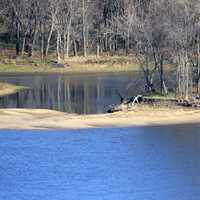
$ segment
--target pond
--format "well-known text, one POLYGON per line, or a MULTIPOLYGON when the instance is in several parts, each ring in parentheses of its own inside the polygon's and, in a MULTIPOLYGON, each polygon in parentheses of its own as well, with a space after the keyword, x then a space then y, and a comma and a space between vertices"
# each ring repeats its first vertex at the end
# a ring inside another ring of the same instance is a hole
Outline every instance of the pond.
POLYGON ((63 200, 67 199, 74 200, 146 200, 199 200, 200 190, 200 125, 191 125, 152 127, 146 127, 115 129, 98 129, 70 131, 71 130, 55 131, 0 131, 0 199, 5 200, 63 200))
MULTIPOLYGON (((56 74, 46 75, 21 74, 15 75, 0 75, 0 82, 6 82, 18 85, 29 87, 30 89, 22 91, 16 94, 4 97, 0 97, 0 108, 22 108, 45 109, 51 109, 69 113, 88 114, 92 114, 105 113, 111 104, 120 104, 120 99, 118 92, 125 97, 132 97, 132 96, 144 93, 144 78, 142 72, 137 72, 121 73, 117 73, 82 75, 60 75, 56 74)), ((175 72, 166 72, 166 84, 169 89, 175 86, 175 72)), ((159 90, 159 80, 155 76, 155 85, 159 90)))
POLYGON ((32 89, 22 91, 16 94, 0 98, 0 108, 35 108, 50 109, 72 113, 85 114, 104 113, 108 109, 109 105, 119 103, 120 99, 116 91, 118 91, 125 96, 132 96, 142 92, 144 87, 141 83, 143 80, 141 73, 136 72, 134 73, 103 74, 85 75, 0 75, 0 81, 8 82, 14 84, 30 87, 32 89))

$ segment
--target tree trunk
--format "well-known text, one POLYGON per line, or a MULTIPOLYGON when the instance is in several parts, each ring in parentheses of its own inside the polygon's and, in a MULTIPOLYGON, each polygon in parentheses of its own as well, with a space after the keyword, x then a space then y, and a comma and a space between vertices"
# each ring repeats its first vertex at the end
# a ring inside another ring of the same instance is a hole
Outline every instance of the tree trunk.
POLYGON ((67 42, 66 53, 66 57, 69 58, 70 44, 70 31, 68 31, 67 34, 67 42))
POLYGON ((163 64, 164 60, 164 56, 162 55, 160 55, 159 67, 160 69, 160 92, 163 93, 167 94, 168 93, 166 85, 164 79, 164 68, 163 64))
POLYGON ((74 56, 78 56, 77 49, 77 44, 75 38, 73 41, 73 44, 74 56))
POLYGON ((65 62, 67 55, 66 57, 66 52, 67 40, 66 42, 67 38, 66 40, 66 34, 64 32, 63 38, 64 42, 63 40, 63 58, 65 62))
POLYGON ((141 65, 142 71, 143 69, 144 77, 146 82, 145 87, 145 91, 149 93, 150 92, 151 92, 155 91, 153 83, 153 78, 150 72, 149 65, 149 57, 147 52, 145 55, 145 66, 142 66, 142 63, 141 65))
POLYGON ((16 23, 16 38, 17 36, 16 41, 16 55, 19 56, 20 54, 20 25, 18 21, 16 23))
POLYGON ((130 40, 130 33, 128 31, 128 33, 125 44, 126 44, 126 54, 128 55, 129 54, 130 40))
POLYGON ((178 60, 177 77, 177 91, 179 98, 182 98, 188 100, 190 96, 191 93, 190 88, 191 83, 190 81, 190 77, 189 62, 187 52, 186 50, 181 50, 178 54, 178 60))
POLYGON ((69 58, 70 44, 70 40, 71 26, 71 18, 68 26, 67 34, 67 38, 65 39, 67 39, 66 44, 66 57, 69 58))
POLYGON ((87 55, 87 41, 86 36, 87 38, 86 33, 86 15, 85 4, 85 0, 82 0, 82 17, 83 29, 82 27, 83 31, 82 29, 83 39, 83 49, 84 57, 88 56, 87 55))
POLYGON ((50 30, 47 40, 47 44, 45 54, 46 58, 48 55, 50 44, 51 38, 53 33, 54 27, 54 19, 52 19, 51 27, 50 30))
POLYGON ((197 94, 200 95, 200 65, 199 61, 200 47, 199 42, 198 40, 197 49, 197 65, 196 63, 197 67, 197 77, 198 75, 197 80, 197 94))
POLYGON ((26 34, 23 38, 22 49, 21 53, 22 55, 23 56, 25 52, 25 48, 26 40, 26 34))
POLYGON ((61 63, 60 50, 60 42, 61 36, 59 31, 57 31, 57 63, 60 64, 61 63))
POLYGON ((99 43, 97 43, 96 56, 99 57, 100 55, 100 47, 99 43))
POLYGON ((44 60, 44 25, 41 21, 40 24, 40 29, 41 43, 41 59, 44 60))
POLYGON ((36 42, 37 36, 37 32, 38 34, 37 30, 35 30, 33 40, 32 42, 30 56, 33 57, 34 55, 34 50, 36 42))
POLYGON ((185 87, 185 99, 188 100, 189 98, 189 87, 190 83, 189 74, 189 67, 188 58, 186 54, 185 59, 185 75, 186 79, 185 82, 186 80, 185 87))
POLYGON ((114 40, 114 48, 115 52, 118 51, 118 37, 115 33, 114 40))

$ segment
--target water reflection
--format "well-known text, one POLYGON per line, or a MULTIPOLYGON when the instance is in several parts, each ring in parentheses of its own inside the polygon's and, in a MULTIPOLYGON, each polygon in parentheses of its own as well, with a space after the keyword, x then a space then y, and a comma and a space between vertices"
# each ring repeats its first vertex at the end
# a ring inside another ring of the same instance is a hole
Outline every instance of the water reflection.
POLYGON ((125 95, 130 96, 136 94, 143 89, 141 82, 142 78, 139 82, 138 79, 138 73, 130 74, 126 74, 106 75, 77 76, 47 75, 49 76, 1 76, 0 81, 4 81, 15 84, 27 86, 31 87, 31 89, 12 95, 6 97, 0 98, 0 108, 44 108, 57 110, 72 113, 85 113, 83 114, 100 113, 105 112, 110 104, 119 103, 119 98, 116 93, 117 89, 125 95), (127 90, 124 89, 135 79, 134 87, 130 88, 127 90))

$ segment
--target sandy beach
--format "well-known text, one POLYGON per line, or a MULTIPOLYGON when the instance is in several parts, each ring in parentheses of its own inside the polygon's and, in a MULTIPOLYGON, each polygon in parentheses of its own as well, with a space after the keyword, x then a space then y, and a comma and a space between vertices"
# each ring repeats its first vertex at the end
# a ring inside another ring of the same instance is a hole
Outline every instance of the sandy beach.
POLYGON ((157 108, 146 108, 142 109, 141 108, 130 111, 123 111, 118 113, 112 114, 87 115, 83 115, 69 114, 51 110, 29 109, 0 109, 0 129, 22 129, 31 130, 40 129, 38 130, 47 129, 75 129, 92 128, 115 127, 123 127, 146 126, 153 126, 171 124, 197 123, 200 123, 200 110, 179 109, 157 108))

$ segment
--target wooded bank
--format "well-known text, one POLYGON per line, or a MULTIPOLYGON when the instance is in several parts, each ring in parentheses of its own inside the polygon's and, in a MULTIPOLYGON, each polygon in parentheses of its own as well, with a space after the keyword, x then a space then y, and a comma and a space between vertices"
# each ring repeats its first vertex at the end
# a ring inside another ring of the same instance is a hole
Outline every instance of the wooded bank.
POLYGON ((145 82, 144 89, 148 92, 153 92, 158 89, 158 85, 155 85, 155 79, 159 78, 159 89, 161 93, 168 93, 168 87, 166 83, 165 69, 166 65, 176 66, 176 85, 174 89, 178 98, 188 99, 192 96, 199 96, 200 90, 200 62, 199 58, 200 52, 200 1, 192 0, 105 0, 28 0, 0 0, 0 41, 14 44, 17 56, 25 56, 34 57, 35 54, 43 61, 48 58, 49 54, 55 51, 57 63, 62 63, 62 61, 66 61, 68 57, 81 55, 86 57, 92 53, 98 57, 105 53, 117 54, 119 52, 132 55, 137 58, 138 64, 144 75, 145 82))

